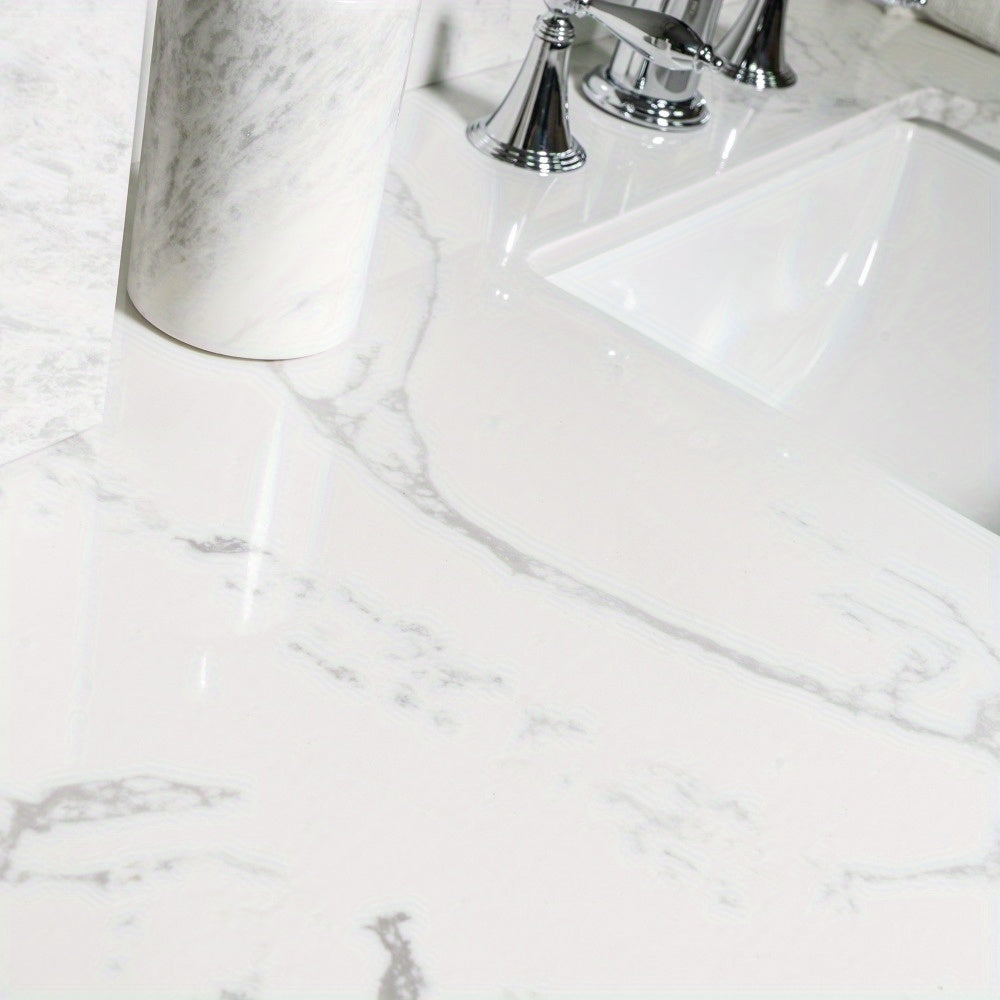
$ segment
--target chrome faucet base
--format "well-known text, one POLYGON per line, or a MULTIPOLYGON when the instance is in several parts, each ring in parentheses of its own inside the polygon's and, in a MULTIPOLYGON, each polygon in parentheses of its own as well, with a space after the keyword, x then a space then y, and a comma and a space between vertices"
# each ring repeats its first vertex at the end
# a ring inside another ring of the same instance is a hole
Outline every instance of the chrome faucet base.
POLYGON ((500 139, 490 134, 488 130, 488 119, 481 119, 470 124, 466 132, 468 139, 475 148, 500 161, 537 172, 541 174, 567 172, 580 168, 586 161, 586 153, 582 146, 571 136, 569 148, 555 151, 525 147, 517 143, 500 139))
POLYGON ((629 88, 616 85, 610 77, 608 66, 597 68, 587 75, 582 84, 583 93, 589 101, 601 110, 627 122, 662 131, 700 126, 709 120, 709 111, 706 102, 697 91, 687 100, 669 100, 650 96, 629 88))
MULTIPOLYGON (((657 130, 697 127, 708 121, 709 115, 706 103, 699 91, 701 71, 706 62, 691 62, 684 66, 655 65, 632 46, 620 41, 608 63, 591 73, 583 85, 584 95, 599 108, 623 120, 657 130)), ((710 38, 715 29, 719 14, 720 0, 693 1, 687 0, 631 0, 652 15, 680 17, 697 38, 710 38)), ((717 69, 722 69, 722 58, 713 53, 707 64, 717 69)))
POLYGON ((610 0, 545 0, 549 13, 536 18, 531 45, 514 83, 494 114, 470 124, 465 133, 474 147, 501 161, 540 173, 568 172, 584 165, 585 153, 570 132, 568 105, 568 54, 576 33, 569 16, 588 16, 595 19, 619 39, 618 55, 611 62, 606 80, 591 74, 588 97, 610 114, 657 130, 701 124, 707 119, 707 111, 696 86, 702 66, 721 69, 723 61, 691 25, 672 15, 610 0), (622 90, 613 71, 620 61, 635 70, 631 89, 622 90), (648 80, 651 93, 643 94, 648 80))
POLYGON ((530 48, 518 75, 503 101, 493 114, 470 124, 465 133, 475 148, 500 161, 540 173, 568 172, 584 165, 586 153, 570 132, 568 105, 568 55, 576 33, 572 22, 563 14, 551 13, 536 18, 530 48))
POLYGON ((796 73, 788 66, 784 56, 784 32, 785 0, 748 0, 747 6, 717 46, 717 51, 723 61, 721 71, 735 81, 761 89, 789 87, 797 81, 796 73))
POLYGON ((735 82, 751 86, 759 90, 781 88, 792 86, 797 82, 797 75, 790 67, 784 66, 773 69, 745 63, 737 65, 728 64, 722 67, 720 71, 735 82))

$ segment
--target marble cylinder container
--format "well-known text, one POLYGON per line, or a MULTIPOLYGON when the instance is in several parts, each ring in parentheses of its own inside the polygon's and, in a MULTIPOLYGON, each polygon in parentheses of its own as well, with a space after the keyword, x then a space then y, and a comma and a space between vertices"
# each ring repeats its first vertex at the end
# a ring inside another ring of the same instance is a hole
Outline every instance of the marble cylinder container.
POLYGON ((358 318, 395 120, 406 72, 419 0, 159 0, 129 264, 128 291, 137 309, 158 329, 204 350, 240 357, 271 359, 305 356, 331 347, 351 333, 358 318))

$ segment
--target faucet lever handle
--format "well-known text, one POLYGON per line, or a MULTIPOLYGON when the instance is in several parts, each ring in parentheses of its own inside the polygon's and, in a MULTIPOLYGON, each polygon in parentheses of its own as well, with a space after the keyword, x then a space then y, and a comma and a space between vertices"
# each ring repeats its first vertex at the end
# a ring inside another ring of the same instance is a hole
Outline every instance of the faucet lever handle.
POLYGON ((699 34, 681 20, 665 13, 606 0, 545 0, 551 11, 570 16, 590 16, 651 63, 669 70, 689 69, 700 63, 719 69, 724 63, 699 34))

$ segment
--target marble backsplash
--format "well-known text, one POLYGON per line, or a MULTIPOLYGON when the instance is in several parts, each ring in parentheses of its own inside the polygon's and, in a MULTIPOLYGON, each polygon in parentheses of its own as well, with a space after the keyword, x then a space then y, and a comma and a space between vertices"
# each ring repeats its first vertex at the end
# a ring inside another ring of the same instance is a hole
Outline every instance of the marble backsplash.
POLYGON ((138 80, 145 0, 5 0, 0 5, 0 277, 0 463, 13 460, 91 426, 101 418, 108 369, 138 80))

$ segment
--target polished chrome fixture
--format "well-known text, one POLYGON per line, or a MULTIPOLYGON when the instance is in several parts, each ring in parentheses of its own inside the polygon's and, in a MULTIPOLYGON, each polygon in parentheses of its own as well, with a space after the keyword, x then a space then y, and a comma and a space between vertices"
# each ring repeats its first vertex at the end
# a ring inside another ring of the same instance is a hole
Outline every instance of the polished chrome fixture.
POLYGON ((685 21, 667 13, 607 0, 544 0, 550 9, 564 15, 589 16, 596 20, 619 39, 650 62, 668 69, 690 68, 699 63, 714 63, 714 55, 699 33, 685 21))
POLYGON ((702 64, 722 69, 722 64, 698 32, 685 22, 665 13, 603 0, 545 0, 551 13, 538 17, 530 50, 507 96, 493 114, 470 124, 466 132, 473 145, 494 158, 542 173, 570 171, 584 165, 585 154, 568 129, 568 52, 575 35, 570 16, 590 16, 603 25, 637 58, 668 73, 691 73, 702 64))
POLYGON ((796 75, 786 63, 783 51, 783 38, 784 0, 749 0, 743 12, 717 46, 718 52, 724 63, 721 71, 739 83, 746 83, 760 89, 792 86, 796 81, 796 75))
POLYGON ((586 158, 584 150, 571 134, 568 120, 567 63, 570 47, 575 36, 574 24, 564 15, 554 13, 537 17, 532 43, 521 69, 505 99, 491 116, 472 123, 466 133, 475 147, 497 159, 542 173, 571 171, 583 165, 586 158))
MULTIPOLYGON (((508 94, 495 113, 468 126, 467 136, 477 148, 495 158, 543 173, 569 171, 584 165, 585 152, 569 131, 567 57, 575 35, 570 17, 587 15, 600 23, 619 40, 609 63, 590 72, 583 82, 583 93, 596 106, 621 119, 658 130, 697 126, 708 120, 708 108, 698 89, 703 66, 720 70, 735 81, 761 89, 791 86, 797 78, 783 56, 785 0, 747 0, 745 9, 714 49, 704 40, 715 35, 723 0, 630 0, 630 4, 602 0, 544 0, 550 12, 537 18, 530 50, 508 94), (657 9, 646 8, 639 3, 654 3, 657 9)), ((927 0, 874 0, 878 2, 921 5, 927 0)))
MULTIPOLYGON (((708 121, 708 109, 699 89, 701 65, 681 71, 670 71, 644 61, 634 50, 619 44, 608 64, 592 71, 584 81, 584 94, 596 106, 621 119, 660 130, 697 126, 708 121)), ((738 82, 752 85, 760 89, 788 86, 795 82, 795 74, 785 63, 783 55, 783 25, 785 0, 747 0, 746 8, 729 31, 715 46, 716 55, 722 62, 722 72, 738 82)), ((662 12, 680 19, 705 39, 712 39, 716 31, 723 0, 652 0, 662 12)))
MULTIPOLYGON (((701 66, 681 67, 665 67, 656 65, 632 46, 619 42, 608 64, 595 69, 584 78, 583 92, 591 103, 620 119, 656 129, 665 129, 703 124, 708 118, 707 106, 698 89, 701 66)), ((696 0, 692 1, 660 0, 659 9, 670 16, 682 17, 689 28, 704 38, 711 37, 715 29, 721 4, 715 0, 696 0)))

